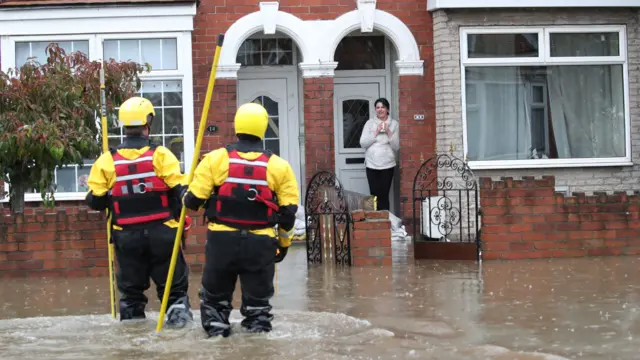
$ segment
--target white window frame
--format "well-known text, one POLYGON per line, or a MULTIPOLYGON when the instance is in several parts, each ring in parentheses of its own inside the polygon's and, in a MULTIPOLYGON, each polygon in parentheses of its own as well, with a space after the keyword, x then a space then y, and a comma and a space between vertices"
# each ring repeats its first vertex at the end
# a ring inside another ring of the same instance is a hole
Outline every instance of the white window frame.
POLYGON ((463 145, 465 158, 468 152, 466 89, 466 67, 542 66, 565 65, 623 65, 623 78, 625 134, 625 156, 613 158, 548 159, 502 160, 468 161, 469 167, 474 170, 489 169, 516 169, 539 168, 580 167, 632 166, 629 88, 629 78, 627 56, 627 46, 626 25, 609 25, 595 26, 555 26, 543 27, 539 26, 523 27, 460 27, 460 60, 462 120, 463 134, 463 145), (538 33, 539 53, 538 57, 522 58, 468 58, 468 34, 497 34, 513 34, 538 33), (597 57, 551 57, 550 34, 555 33, 601 33, 604 32, 618 32, 620 49, 619 56, 597 57))
MULTIPOLYGON (((103 59, 103 41, 114 39, 136 39, 175 38, 177 42, 177 70, 153 70, 149 73, 140 74, 140 80, 182 80, 183 133, 184 139, 184 166, 187 173, 189 170, 194 150, 194 121, 192 59, 191 32, 184 31, 172 32, 126 33, 55 35, 21 36, 2 36, 2 67, 5 71, 9 68, 15 68, 15 43, 29 41, 56 41, 89 40, 89 59, 93 61, 103 59)), ((56 201, 73 201, 84 200, 87 192, 60 192, 55 194, 56 201)), ((35 202, 42 201, 41 193, 26 193, 25 202, 35 202)), ((5 191, 9 191, 9 184, 4 183, 5 191)), ((0 202, 9 202, 8 197, 4 197, 0 202)), ((69 165, 69 167, 79 167, 76 165, 69 165)))

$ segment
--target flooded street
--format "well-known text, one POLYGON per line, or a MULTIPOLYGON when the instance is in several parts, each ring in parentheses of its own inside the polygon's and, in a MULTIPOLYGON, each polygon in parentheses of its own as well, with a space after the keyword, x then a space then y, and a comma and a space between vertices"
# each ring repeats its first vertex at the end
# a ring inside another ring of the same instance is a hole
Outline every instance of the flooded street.
POLYGON ((159 303, 153 286, 147 293, 150 298, 146 320, 127 324, 109 318, 108 278, 80 279, 0 279, 0 359, 168 359, 495 359, 637 359, 640 346, 640 283, 637 278, 640 257, 614 257, 506 262, 472 263, 427 261, 415 264, 400 257, 394 266, 337 269, 331 265, 307 268, 305 248, 295 246, 278 269, 277 295, 273 299, 275 316, 273 333, 258 335, 240 333, 239 294, 236 290, 232 320, 236 333, 227 339, 208 340, 200 325, 198 292, 200 276, 192 273, 190 294, 196 320, 189 329, 155 331, 159 303))

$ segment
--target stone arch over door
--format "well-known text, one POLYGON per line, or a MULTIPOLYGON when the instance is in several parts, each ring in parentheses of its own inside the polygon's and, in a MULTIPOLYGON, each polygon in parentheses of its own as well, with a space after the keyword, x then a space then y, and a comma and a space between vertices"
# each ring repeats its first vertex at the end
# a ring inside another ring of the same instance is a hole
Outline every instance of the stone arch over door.
MULTIPOLYGON (((363 17, 373 16, 373 28, 379 30, 389 38, 395 47, 398 59, 395 63, 398 69, 400 75, 423 75, 423 60, 420 59, 420 54, 417 42, 410 29, 399 19, 390 13, 380 10, 376 10, 370 14, 363 17)), ((340 16, 333 21, 330 34, 326 36, 325 51, 324 57, 333 59, 335 51, 338 45, 343 38, 353 31, 361 28, 362 20, 362 15, 357 9, 340 16)))
POLYGON ((225 34, 225 40, 220 55, 217 78, 237 78, 237 72, 240 68, 240 64, 236 62, 236 57, 242 43, 252 35, 258 32, 262 32, 266 34, 273 34, 277 31, 281 32, 291 38, 300 51, 303 61, 311 57, 310 53, 310 42, 304 36, 307 31, 304 21, 289 13, 278 11, 278 2, 274 3, 260 3, 260 10, 244 16, 231 25, 225 34))
POLYGON ((261 31, 266 34, 272 34, 279 31, 290 37, 297 45, 302 56, 302 61, 299 65, 305 78, 332 76, 337 64, 334 60, 334 52, 342 38, 353 31, 371 23, 373 28, 379 30, 391 39, 399 58, 395 63, 400 76, 411 75, 423 76, 423 63, 416 40, 409 28, 397 17, 385 11, 372 9, 366 10, 353 10, 344 14, 333 20, 313 21, 304 21, 294 15, 278 10, 279 2, 261 2, 260 10, 244 16, 231 25, 225 34, 225 41, 221 53, 217 77, 235 79, 240 66, 236 61, 236 55, 243 41, 255 33, 261 31))

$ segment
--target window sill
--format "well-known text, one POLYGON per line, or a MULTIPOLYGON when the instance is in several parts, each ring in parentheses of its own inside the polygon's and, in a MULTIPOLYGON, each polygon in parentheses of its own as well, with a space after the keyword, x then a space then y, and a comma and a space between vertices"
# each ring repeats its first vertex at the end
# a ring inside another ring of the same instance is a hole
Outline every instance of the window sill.
MULTIPOLYGON (((59 193, 55 194, 55 202, 64 201, 83 201, 86 196, 86 192, 66 192, 64 193, 59 193)), ((40 194, 25 194, 25 202, 43 202, 42 198, 40 194)), ((9 197, 4 198, 0 199, 0 203, 8 203, 9 197)))
POLYGON ((626 167, 635 165, 630 159, 619 158, 607 159, 548 159, 526 160, 512 160, 498 161, 494 160, 488 161, 469 161, 468 164, 471 170, 490 170, 513 169, 531 169, 554 168, 574 168, 597 167, 626 167))

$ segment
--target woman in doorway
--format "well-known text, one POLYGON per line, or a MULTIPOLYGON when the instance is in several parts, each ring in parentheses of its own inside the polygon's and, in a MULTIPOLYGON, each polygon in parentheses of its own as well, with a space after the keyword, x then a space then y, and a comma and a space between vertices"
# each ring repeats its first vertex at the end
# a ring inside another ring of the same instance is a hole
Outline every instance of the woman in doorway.
POLYGON ((364 126, 360 140, 361 147, 365 149, 365 159, 366 173, 371 195, 377 196, 377 210, 389 210, 390 206, 389 201, 389 195, 396 164, 396 153, 399 149, 399 123, 388 115, 390 107, 388 100, 383 97, 375 101, 375 105, 376 117, 368 120, 364 126))

